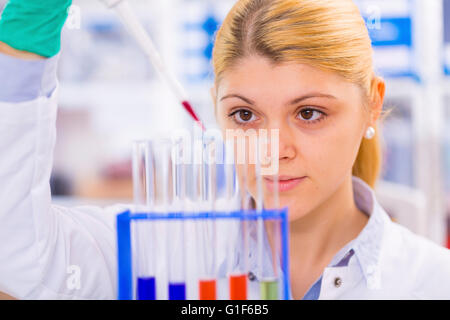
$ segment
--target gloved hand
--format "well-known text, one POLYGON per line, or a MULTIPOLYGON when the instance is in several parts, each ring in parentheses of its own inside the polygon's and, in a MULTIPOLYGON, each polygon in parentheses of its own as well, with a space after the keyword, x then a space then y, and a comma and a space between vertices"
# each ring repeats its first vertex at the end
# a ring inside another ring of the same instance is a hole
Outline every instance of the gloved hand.
POLYGON ((34 53, 46 57, 51 57, 57 54, 60 50, 61 38, 61 31, 68 15, 68 10, 73 0, 10 0, 7 4, 1 16, 0 23, 0 40, 13 48, 34 53))

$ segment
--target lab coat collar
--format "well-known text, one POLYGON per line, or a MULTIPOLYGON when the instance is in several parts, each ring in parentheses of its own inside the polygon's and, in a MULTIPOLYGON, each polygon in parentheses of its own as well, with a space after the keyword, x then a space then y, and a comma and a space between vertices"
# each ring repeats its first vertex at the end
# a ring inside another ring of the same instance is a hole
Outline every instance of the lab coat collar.
MULTIPOLYGON (((352 176, 354 200, 357 207, 370 217, 366 225, 357 237, 345 245, 335 256, 329 266, 325 269, 323 277, 333 277, 336 271, 341 276, 343 271, 348 275, 345 282, 347 286, 354 284, 364 277, 368 289, 381 289, 381 282, 380 255, 384 236, 390 220, 388 216, 381 206, 377 202, 374 192, 364 181, 357 177, 352 176)), ((257 275, 257 261, 250 251, 249 259, 250 261, 250 270, 257 275)), ((252 240, 256 239, 256 223, 251 223, 249 227, 252 240)), ((324 285, 328 281, 322 281, 321 297, 327 296, 329 290, 323 290, 324 285)), ((264 267, 270 266, 270 257, 265 257, 264 267)), ((268 248, 267 238, 263 247, 268 248)), ((251 247, 257 247, 254 243, 251 247)))
POLYGON ((366 281, 368 289, 377 289, 381 288, 380 259, 380 255, 384 237, 389 220, 388 216, 381 206, 377 202, 374 192, 364 181, 354 175, 352 179, 355 204, 358 208, 370 217, 366 225, 357 237, 352 243, 351 248, 354 252, 366 281))

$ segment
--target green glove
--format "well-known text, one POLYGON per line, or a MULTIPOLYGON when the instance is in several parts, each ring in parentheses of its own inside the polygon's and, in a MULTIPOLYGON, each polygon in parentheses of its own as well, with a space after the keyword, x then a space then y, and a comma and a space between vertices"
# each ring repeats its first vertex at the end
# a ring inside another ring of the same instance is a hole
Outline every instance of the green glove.
POLYGON ((0 41, 1 41, 16 49, 31 52, 46 57, 51 57, 57 54, 60 50, 61 36, 61 31, 66 19, 68 15, 68 10, 73 0, 10 0, 7 4, 0 18, 0 41))

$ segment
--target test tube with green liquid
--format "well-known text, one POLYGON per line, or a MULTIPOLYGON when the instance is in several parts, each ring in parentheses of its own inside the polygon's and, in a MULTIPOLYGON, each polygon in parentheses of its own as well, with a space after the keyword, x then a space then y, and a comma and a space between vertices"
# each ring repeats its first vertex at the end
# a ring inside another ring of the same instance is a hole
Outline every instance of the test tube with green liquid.
MULTIPOLYGON (((263 300, 278 300, 280 295, 279 292, 279 282, 280 280, 279 273, 281 245, 281 233, 279 221, 274 219, 270 220, 263 220, 258 221, 258 260, 259 268, 260 298, 263 300), (263 252, 263 246, 266 250, 263 252)), ((259 140, 255 167, 257 180, 257 210, 262 210, 263 205, 265 209, 274 210, 279 210, 279 204, 278 171, 266 173, 263 166, 271 166, 271 163, 266 163, 267 158, 273 160, 274 154, 269 157, 265 157, 265 151, 264 146, 267 142, 263 140, 259 140)))

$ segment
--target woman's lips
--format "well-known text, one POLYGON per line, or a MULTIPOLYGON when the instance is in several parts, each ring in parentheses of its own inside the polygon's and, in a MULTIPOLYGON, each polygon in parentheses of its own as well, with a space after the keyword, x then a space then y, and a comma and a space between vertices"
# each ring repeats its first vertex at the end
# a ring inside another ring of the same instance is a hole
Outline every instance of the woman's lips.
MULTIPOLYGON (((306 176, 302 177, 296 177, 280 176, 278 179, 278 190, 279 192, 283 192, 291 190, 294 188, 301 182, 306 178, 306 176)), ((266 185, 270 191, 274 191, 276 187, 275 181, 273 177, 264 177, 264 181, 266 185)))

